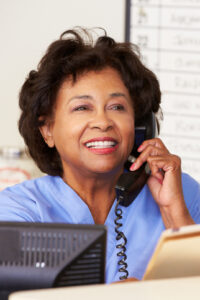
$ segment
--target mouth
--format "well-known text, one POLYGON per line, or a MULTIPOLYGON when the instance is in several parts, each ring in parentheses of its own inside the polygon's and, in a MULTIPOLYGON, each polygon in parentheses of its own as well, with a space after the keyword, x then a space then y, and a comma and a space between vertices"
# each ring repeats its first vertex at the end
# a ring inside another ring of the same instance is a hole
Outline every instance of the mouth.
POLYGON ((85 147, 92 151, 96 151, 103 154, 109 153, 116 149, 118 145, 118 142, 112 138, 105 137, 103 138, 98 138, 87 141, 84 145, 85 145, 85 147), (108 151, 105 153, 106 149, 108 151))
POLYGON ((87 148, 101 149, 108 148, 112 148, 116 146, 117 144, 117 142, 113 141, 95 141, 93 142, 88 142, 85 144, 87 148))

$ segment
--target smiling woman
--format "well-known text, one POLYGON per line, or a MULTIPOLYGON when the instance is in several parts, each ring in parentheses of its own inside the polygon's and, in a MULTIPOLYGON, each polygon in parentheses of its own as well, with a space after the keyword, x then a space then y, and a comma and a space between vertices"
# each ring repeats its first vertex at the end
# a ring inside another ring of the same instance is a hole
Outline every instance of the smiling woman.
POLYGON ((170 153, 160 139, 154 137, 140 142, 140 147, 135 139, 135 129, 147 133, 160 107, 160 87, 155 75, 142 64, 136 46, 129 43, 118 43, 105 34, 93 41, 89 31, 81 29, 65 31, 59 39, 51 44, 40 62, 36 71, 31 71, 20 92, 19 104, 21 109, 19 124, 19 130, 27 146, 28 150, 40 169, 49 175, 34 179, 6 189, 0 193, 0 220, 38 222, 58 222, 69 223, 106 224, 108 229, 106 282, 111 282, 130 277, 141 279, 161 233, 166 228, 174 228, 200 221, 200 187, 190 176, 181 173, 181 161, 177 156, 170 153), (119 180, 126 173, 133 181, 140 176, 144 166, 152 172, 145 178, 136 197, 129 193, 131 200, 125 208, 120 200, 123 185, 119 193, 119 180), (125 164, 134 146, 139 146, 135 161, 129 171, 125 164), (123 239, 121 253, 116 240, 123 239), (118 221, 123 212, 123 226, 118 221), (135 177, 130 177, 130 170, 134 172, 135 177), (122 226, 122 231, 118 230, 122 226))
MULTIPOLYGON (((111 68, 106 68, 100 71, 91 71, 77 77, 77 81, 74 84, 70 79, 63 82, 57 95, 55 107, 53 115, 50 120, 46 119, 45 124, 39 128, 49 147, 56 147, 61 159, 63 171, 63 178, 69 185, 74 187, 73 181, 81 186, 76 188, 82 198, 86 191, 85 187, 87 176, 96 178, 101 173, 109 177, 115 173, 113 180, 118 178, 123 169, 123 166, 133 146, 134 118, 134 112, 133 105, 128 90, 125 86, 117 71, 111 68)), ((92 206, 94 206, 93 196, 90 201, 92 206)), ((110 195, 106 202, 111 203, 110 195)), ((89 201, 87 196, 87 202, 89 201)))

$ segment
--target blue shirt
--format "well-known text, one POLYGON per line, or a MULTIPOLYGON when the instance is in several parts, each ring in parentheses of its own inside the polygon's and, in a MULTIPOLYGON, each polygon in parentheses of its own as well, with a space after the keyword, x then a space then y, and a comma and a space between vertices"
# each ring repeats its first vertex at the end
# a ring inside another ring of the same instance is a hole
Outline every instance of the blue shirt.
MULTIPOLYGON (((85 203, 60 177, 46 176, 32 180, 24 181, 23 183, 10 187, 0 192, 0 221, 50 222, 72 223, 87 224, 94 224, 93 218, 88 207, 85 203)), ((158 240, 162 232, 165 228, 161 216, 159 208, 155 202, 149 190, 146 184, 131 206, 121 208, 123 212, 122 226, 121 229, 127 237, 127 259, 129 276, 142 279, 148 263, 153 253, 158 240)), ((106 281, 107 283, 119 280, 119 276, 123 275, 118 273, 118 261, 116 243, 117 245, 114 220, 116 199, 105 221, 108 230, 106 272, 106 281)), ((183 174, 182 179, 185 201, 191 215, 196 223, 200 223, 200 185, 188 175, 183 174)))

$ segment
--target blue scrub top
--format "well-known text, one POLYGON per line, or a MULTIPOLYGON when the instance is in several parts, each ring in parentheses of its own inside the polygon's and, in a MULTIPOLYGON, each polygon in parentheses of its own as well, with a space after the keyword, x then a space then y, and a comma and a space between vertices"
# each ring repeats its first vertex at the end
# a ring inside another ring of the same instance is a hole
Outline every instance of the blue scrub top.
MULTIPOLYGON (((0 221, 51 222, 89 224, 94 224, 93 218, 88 207, 82 199, 58 176, 46 176, 32 180, 24 181, 23 183, 7 188, 0 193, 0 221)), ((127 238, 127 258, 129 277, 134 277, 138 279, 142 279, 148 263, 153 253, 158 240, 162 232, 165 228, 161 216, 159 208, 155 202, 146 184, 131 206, 121 208, 123 212, 123 217, 122 221, 123 225, 120 229, 123 231, 127 238)), ((105 221, 108 230, 106 264, 106 282, 109 283, 114 281, 118 281, 121 275, 118 271, 118 261, 116 245, 120 242, 116 242, 115 223, 114 225, 116 199, 105 221)), ((191 215, 193 219, 196 223, 200 223, 200 186, 196 181, 186 174, 182 174, 182 179, 185 201, 191 215)))

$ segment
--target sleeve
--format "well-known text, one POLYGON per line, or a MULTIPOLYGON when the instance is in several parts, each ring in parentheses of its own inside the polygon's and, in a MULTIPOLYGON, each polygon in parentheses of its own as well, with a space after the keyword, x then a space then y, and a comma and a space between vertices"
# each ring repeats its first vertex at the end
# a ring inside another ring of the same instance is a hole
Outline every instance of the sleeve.
POLYGON ((39 222, 40 220, 39 218, 37 206, 34 200, 33 200, 27 195, 21 191, 21 189, 20 184, 18 185, 7 188, 0 192, 0 221, 9 221, 30 222, 39 222))
POLYGON ((187 174, 183 173, 182 176, 182 181, 184 197, 186 204, 191 216, 193 219, 195 223, 200 223, 200 184, 187 174))

